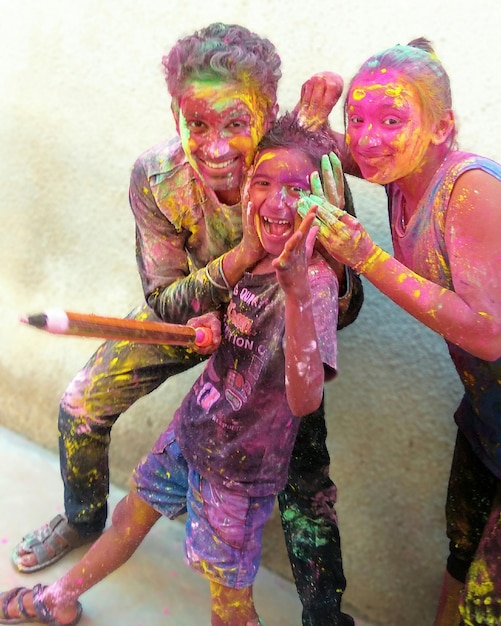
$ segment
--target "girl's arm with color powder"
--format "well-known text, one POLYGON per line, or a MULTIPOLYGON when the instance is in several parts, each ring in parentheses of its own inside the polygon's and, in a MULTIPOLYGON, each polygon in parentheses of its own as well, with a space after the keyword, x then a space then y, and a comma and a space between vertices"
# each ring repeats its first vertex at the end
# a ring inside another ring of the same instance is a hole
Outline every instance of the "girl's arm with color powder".
POLYGON ((416 274, 374 243, 359 221, 332 206, 322 196, 312 196, 301 200, 299 211, 302 215, 312 206, 318 205, 317 217, 320 227, 318 236, 323 246, 338 260, 349 265, 368 279, 383 293, 421 322, 451 342, 477 357, 492 361, 501 357, 501 280, 499 234, 501 230, 501 214, 497 208, 501 194, 501 183, 486 173, 474 170, 461 175, 452 192, 446 225, 446 241, 455 291, 449 290, 416 274))

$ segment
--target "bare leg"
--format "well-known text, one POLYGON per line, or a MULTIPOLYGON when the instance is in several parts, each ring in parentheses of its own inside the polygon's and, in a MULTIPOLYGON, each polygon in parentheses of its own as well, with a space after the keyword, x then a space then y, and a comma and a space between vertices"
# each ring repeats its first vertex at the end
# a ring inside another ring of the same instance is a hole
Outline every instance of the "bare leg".
POLYGON ((245 626, 248 624, 257 626, 259 623, 253 600, 253 587, 251 586, 241 589, 235 589, 226 587, 212 581, 210 582, 211 598, 211 626, 245 626))
MULTIPOLYGON (((77 599, 84 593, 118 568, 130 558, 159 517, 159 513, 142 500, 132 491, 119 502, 113 513, 112 526, 102 534, 80 561, 73 566, 65 575, 45 589, 42 597, 45 604, 57 621, 62 624, 68 624, 75 618, 77 611, 77 599)), ((24 603, 27 610, 34 613, 31 594, 27 594, 24 603)), ((9 604, 9 615, 17 615, 16 598, 9 604)))
MULTIPOLYGON (((115 341, 108 341, 102 344, 82 369, 69 384, 61 400, 58 419, 60 464, 64 488, 65 521, 56 528, 48 529, 46 524, 25 536, 12 552, 15 568, 23 572, 34 572, 49 566, 80 545, 93 543, 104 528, 107 517, 107 498, 109 490, 109 446, 112 427, 122 414, 140 398, 150 393, 169 378, 194 366, 206 358, 181 346, 164 346, 115 341)), ((158 321, 158 317, 144 304, 127 315, 130 319, 158 321)))

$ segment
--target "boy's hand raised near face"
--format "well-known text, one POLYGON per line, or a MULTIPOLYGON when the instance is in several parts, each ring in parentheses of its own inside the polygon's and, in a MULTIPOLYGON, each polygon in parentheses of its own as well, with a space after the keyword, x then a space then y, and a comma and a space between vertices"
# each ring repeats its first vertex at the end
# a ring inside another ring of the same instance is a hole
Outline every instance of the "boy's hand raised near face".
POLYGON ((308 286, 307 275, 308 267, 308 263, 311 257, 316 237, 318 230, 318 226, 313 226, 316 214, 316 207, 312 207, 312 209, 306 214, 299 227, 293 234, 286 243, 280 256, 273 260, 272 264, 276 271, 277 279, 283 290, 287 293, 292 290, 302 293, 308 286))
POLYGON ((249 198, 249 187, 253 172, 252 167, 247 174, 247 180, 242 195, 242 220, 243 234, 240 246, 243 254, 247 260, 247 268, 251 267, 264 257, 266 253, 256 231, 255 217, 256 213, 255 209, 249 198))
POLYGON ((249 186, 252 175, 252 167, 247 174, 247 180, 242 193, 242 239, 236 247, 223 255, 222 259, 222 268, 225 278, 225 282, 229 289, 233 288, 245 271, 249 270, 257 264, 266 254, 256 231, 256 225, 255 221, 256 211, 249 198, 249 186))

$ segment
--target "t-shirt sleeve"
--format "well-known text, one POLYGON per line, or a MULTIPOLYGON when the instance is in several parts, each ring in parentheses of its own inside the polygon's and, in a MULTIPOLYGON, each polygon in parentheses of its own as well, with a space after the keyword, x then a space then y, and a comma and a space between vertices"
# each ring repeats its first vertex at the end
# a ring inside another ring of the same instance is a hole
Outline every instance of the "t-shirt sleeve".
MULTIPOLYGON (((130 206, 136 223, 136 259, 146 301, 159 317, 165 321, 179 323, 184 323, 190 318, 203 312, 217 308, 229 300, 229 293, 225 286, 209 278, 214 276, 218 277, 219 259, 211 261, 205 267, 197 269, 190 266, 187 250, 190 231, 179 224, 175 224, 158 205, 142 158, 136 161, 131 176, 129 195, 130 206)), ((171 203, 175 204, 176 196, 175 184, 167 180, 163 182, 164 190, 173 186, 171 203)))

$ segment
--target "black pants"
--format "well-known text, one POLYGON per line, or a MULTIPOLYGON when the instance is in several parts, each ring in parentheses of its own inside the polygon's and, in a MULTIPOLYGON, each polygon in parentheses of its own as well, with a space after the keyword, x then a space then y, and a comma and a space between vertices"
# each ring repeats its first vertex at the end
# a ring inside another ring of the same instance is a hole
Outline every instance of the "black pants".
POLYGON ((354 626, 354 621, 350 616, 341 612, 341 602, 346 583, 343 571, 340 539, 335 508, 337 490, 329 475, 330 458, 326 445, 326 429, 323 404, 316 413, 302 419, 290 464, 288 483, 278 497, 282 524, 288 553, 297 590, 303 606, 303 626, 354 626))
MULTIPOLYGON (((59 416, 59 444, 61 473, 64 485, 65 512, 70 522, 84 536, 104 529, 107 516, 107 499, 109 491, 109 447, 111 430, 118 417, 137 400, 154 390, 167 379, 200 363, 205 358, 182 347, 110 342, 103 344, 69 385, 61 401, 59 416)), ((302 420, 291 461, 288 485, 278 498, 286 543, 298 593, 303 605, 303 626, 353 626, 353 618, 341 613, 341 598, 346 586, 342 565, 340 541, 335 511, 336 487, 329 477, 329 456, 326 445, 326 430, 323 403, 318 411, 302 420)), ((139 307, 128 316, 143 319, 155 319, 148 307, 139 307)))
POLYGON ((450 552, 447 563, 447 570, 455 578, 465 583, 465 591, 461 603, 461 613, 465 624, 496 626, 501 623, 501 481, 485 467, 473 450, 465 436, 458 431, 450 475, 446 509, 447 527, 447 534, 450 540, 450 552))

